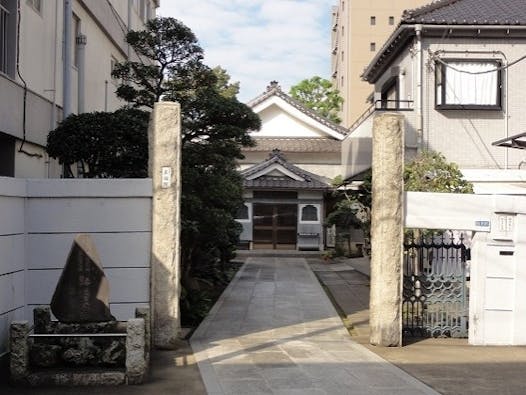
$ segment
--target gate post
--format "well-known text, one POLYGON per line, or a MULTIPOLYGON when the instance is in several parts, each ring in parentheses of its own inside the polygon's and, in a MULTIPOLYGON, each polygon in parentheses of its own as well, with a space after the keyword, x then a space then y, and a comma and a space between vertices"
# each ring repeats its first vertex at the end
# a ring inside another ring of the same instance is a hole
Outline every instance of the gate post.
POLYGON ((370 343, 379 346, 402 346, 402 316, 401 312, 403 240, 403 176, 404 154, 404 117, 398 114, 384 113, 375 117, 373 125, 372 174, 372 206, 371 229, 371 245, 372 251, 371 266, 370 313, 370 343))
POLYGON ((155 105, 150 121, 149 134, 149 175, 152 179, 153 187, 152 210, 151 282, 151 295, 153 315, 153 344, 159 348, 176 348, 180 329, 180 312, 179 308, 180 286, 180 202, 181 180, 180 173, 181 151, 181 138, 180 107, 178 103, 166 102, 160 102, 155 105))

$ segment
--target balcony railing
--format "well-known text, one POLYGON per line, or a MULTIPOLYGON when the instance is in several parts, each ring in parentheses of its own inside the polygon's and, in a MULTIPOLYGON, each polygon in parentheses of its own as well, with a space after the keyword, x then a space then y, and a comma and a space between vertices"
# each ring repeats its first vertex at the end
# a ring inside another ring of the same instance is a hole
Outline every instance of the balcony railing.
POLYGON ((0 5, 0 72, 4 73, 8 73, 7 67, 8 69, 8 28, 9 12, 7 9, 0 5))
POLYGON ((410 111, 414 110, 414 101, 410 100, 375 100, 375 111, 410 111))
POLYGON ((374 113, 378 111, 414 111, 414 101, 410 100, 377 100, 348 128, 350 134, 363 123, 367 119, 374 113))

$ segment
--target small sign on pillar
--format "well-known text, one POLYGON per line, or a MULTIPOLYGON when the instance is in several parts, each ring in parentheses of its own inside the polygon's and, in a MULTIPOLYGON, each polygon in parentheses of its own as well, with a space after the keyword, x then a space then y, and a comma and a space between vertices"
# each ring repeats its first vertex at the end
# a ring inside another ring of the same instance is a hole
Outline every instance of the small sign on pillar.
POLYGON ((162 167, 161 174, 161 188, 163 189, 167 189, 171 187, 172 183, 172 168, 170 167, 162 167))

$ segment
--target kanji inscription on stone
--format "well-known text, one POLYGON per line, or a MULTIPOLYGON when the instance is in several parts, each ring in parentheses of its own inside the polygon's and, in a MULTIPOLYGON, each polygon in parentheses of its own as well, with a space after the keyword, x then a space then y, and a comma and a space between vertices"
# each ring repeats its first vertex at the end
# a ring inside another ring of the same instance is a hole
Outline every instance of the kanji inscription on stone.
POLYGON ((59 321, 71 323, 99 322, 115 320, 109 310, 109 284, 102 267, 101 261, 91 236, 87 234, 79 234, 75 238, 64 268, 55 290, 51 303, 51 310, 59 321))

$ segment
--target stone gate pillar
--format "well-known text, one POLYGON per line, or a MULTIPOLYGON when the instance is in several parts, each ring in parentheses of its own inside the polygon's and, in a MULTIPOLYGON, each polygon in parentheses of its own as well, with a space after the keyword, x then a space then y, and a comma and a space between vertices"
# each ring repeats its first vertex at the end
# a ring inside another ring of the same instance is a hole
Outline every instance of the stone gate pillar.
POLYGON ((149 175, 152 179, 153 185, 152 213, 151 299, 153 314, 153 342, 155 347, 162 348, 175 348, 180 330, 180 312, 179 308, 180 286, 180 206, 181 180, 180 173, 181 151, 181 138, 180 107, 178 103, 166 102, 156 103, 150 120, 149 135, 149 175))
POLYGON ((401 308, 402 286, 403 230, 403 175, 404 153, 404 117, 398 114, 384 113, 375 117, 373 127, 372 170, 372 197, 371 242, 372 253, 371 264, 370 316, 370 343, 379 346, 402 346, 402 331, 401 308))

